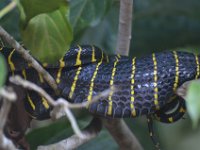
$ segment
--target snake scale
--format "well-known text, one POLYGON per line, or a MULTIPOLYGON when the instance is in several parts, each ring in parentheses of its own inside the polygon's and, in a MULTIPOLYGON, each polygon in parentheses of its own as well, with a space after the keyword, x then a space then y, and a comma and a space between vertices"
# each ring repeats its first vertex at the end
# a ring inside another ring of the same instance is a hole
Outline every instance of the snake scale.
MULTIPOLYGON (((137 117, 142 115, 151 116, 162 122, 169 123, 173 122, 181 118, 185 112, 185 101, 175 94, 177 88, 185 82, 191 80, 200 78, 200 56, 191 53, 178 51, 168 51, 160 53, 154 53, 151 55, 140 58, 131 58, 119 55, 108 55, 98 48, 90 45, 80 45, 69 48, 71 49, 55 64, 42 63, 43 67, 53 76, 57 83, 60 93, 59 97, 63 97, 73 103, 81 103, 87 101, 92 101, 92 98, 101 92, 114 86, 118 90, 109 92, 108 97, 101 98, 96 102, 92 103, 87 107, 88 111, 95 115, 104 117, 121 118, 129 117, 132 118, 137 117), (166 113, 171 110, 174 111, 170 113, 166 113)), ((24 78, 37 84, 44 88, 49 94, 55 98, 58 97, 46 83, 41 75, 22 59, 22 57, 13 49, 5 48, 1 48, 0 53, 4 55, 7 61, 9 72, 9 76, 18 74, 24 78)), ((28 90, 27 93, 26 99, 24 100, 25 108, 32 118, 41 120, 49 118, 50 107, 45 99, 33 91, 28 90)))

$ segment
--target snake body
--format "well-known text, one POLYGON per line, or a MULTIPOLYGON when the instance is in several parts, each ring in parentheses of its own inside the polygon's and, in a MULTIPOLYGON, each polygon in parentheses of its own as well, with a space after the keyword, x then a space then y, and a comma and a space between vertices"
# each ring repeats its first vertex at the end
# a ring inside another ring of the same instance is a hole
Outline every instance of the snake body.
MULTIPOLYGON (((101 98, 96 102, 90 104, 87 108, 92 114, 105 117, 119 118, 126 117, 137 117, 143 115, 148 115, 157 114, 157 117, 166 122, 172 122, 180 118, 175 115, 181 112, 184 113, 184 101, 175 95, 176 89, 185 82, 191 80, 200 78, 200 56, 188 52, 172 51, 157 53, 140 58, 130 58, 125 56, 115 55, 107 55, 100 49, 94 46, 87 45, 70 47, 70 49, 61 60, 54 64, 43 64, 46 70, 53 76, 57 83, 61 95, 57 96, 53 91, 46 83, 39 73, 38 73, 28 64, 27 64, 15 50, 6 48, 1 48, 0 53, 4 55, 7 60, 9 71, 9 75, 13 75, 17 74, 28 80, 34 82, 44 88, 53 98, 62 97, 73 103, 81 103, 87 101, 92 101, 92 98, 101 92, 114 86, 117 91, 111 91, 107 97, 101 98), (175 107, 177 103, 182 104, 175 114, 166 118, 167 114, 165 113, 175 107)), ((40 120, 48 118, 51 108, 43 97, 32 91, 27 91, 27 95, 24 101, 26 110, 32 117, 40 120)))

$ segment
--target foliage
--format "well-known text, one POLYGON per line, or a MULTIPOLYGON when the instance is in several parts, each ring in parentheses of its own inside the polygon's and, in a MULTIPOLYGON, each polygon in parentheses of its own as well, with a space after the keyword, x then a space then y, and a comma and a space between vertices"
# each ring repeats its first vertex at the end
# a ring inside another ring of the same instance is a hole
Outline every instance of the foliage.
POLYGON ((113 4, 113 0, 100 0, 102 1, 96 0, 74 0, 76 1, 72 1, 70 5, 71 5, 71 16, 70 14, 71 23, 73 27, 75 36, 78 37, 78 35, 81 35, 87 27, 93 27, 99 24, 100 22, 106 14, 109 9, 110 9, 112 4, 113 4))
POLYGON ((72 40, 73 36, 71 28, 69 21, 69 10, 68 3, 63 0, 56 1, 52 0, 49 0, 48 3, 39 0, 33 1, 21 0, 18 4, 20 12, 20 18, 21 24, 20 28, 23 42, 27 48, 31 50, 32 55, 38 59, 43 62, 50 62, 52 63, 60 58, 64 55, 70 44, 72 40))
POLYGON ((46 3, 45 1, 37 0, 32 1, 30 0, 21 0, 18 5, 22 4, 20 5, 22 6, 19 6, 21 14, 21 18, 23 22, 23 24, 27 25, 29 21, 34 17, 40 14, 45 13, 51 12, 56 10, 63 6, 67 5, 66 2, 67 1, 61 0, 57 0, 56 2, 51 0, 46 3))
POLYGON ((5 82, 6 78, 7 72, 5 61, 2 55, 0 55, 0 89, 2 87, 5 82))
MULTIPOLYGON (((14 36, 18 40, 22 40, 26 47, 31 50, 31 53, 40 60, 45 61, 54 61, 64 54, 71 44, 93 44, 98 46, 106 51, 114 52, 116 43, 118 25, 119 1, 113 0, 74 0, 69 3, 65 3, 64 0, 49 0, 48 3, 38 0, 33 1, 29 0, 21 0, 17 8, 8 14, 0 20, 0 24, 14 36), (20 22, 20 26, 15 25, 20 22)), ((189 51, 198 52, 200 33, 200 4, 199 0, 193 0, 189 1, 183 0, 142 0, 140 1, 134 1, 133 35, 132 38, 130 55, 142 56, 148 53, 170 49, 186 49, 189 51)), ((200 138, 199 134, 200 130, 198 127, 197 130, 199 131, 194 133, 191 129, 188 119, 183 120, 171 125, 156 124, 159 130, 159 139, 161 139, 161 145, 167 149, 188 149, 187 143, 191 143, 189 148, 199 149, 199 145, 192 142, 200 138)), ((71 126, 65 121, 62 121, 57 124, 40 129, 34 130, 27 135, 29 141, 33 149, 39 144, 44 144, 51 143, 64 138, 72 134, 71 126)), ((133 120, 128 119, 127 122, 142 144, 144 148, 149 150, 154 148, 148 135, 147 127, 145 126, 146 120, 142 119, 133 120)), ((116 144, 104 130, 98 138, 92 141, 88 144, 83 145, 81 148, 94 149, 94 145, 98 145, 99 150, 105 148, 116 149, 116 144)), ((192 100, 188 102, 188 109, 191 105, 191 112, 197 111, 193 117, 195 123, 199 113, 197 109, 198 105, 194 106, 199 103, 198 97, 197 85, 193 85, 189 91, 188 99, 193 99, 198 100, 194 104, 192 100)), ((76 116, 84 115, 80 118, 87 120, 82 122, 82 127, 86 126, 88 122, 87 118, 88 114, 80 112, 76 116)), ((3 8, 10 0, 0 0, 0 8, 3 8)))
POLYGON ((39 128, 34 130, 29 133, 26 137, 31 147, 31 149, 36 149, 38 145, 43 145, 58 141, 63 139, 68 136, 72 134, 74 132, 71 129, 70 123, 68 121, 64 120, 60 120, 60 121, 54 123, 48 126, 39 128))
POLYGON ((199 119, 200 119, 200 83, 195 81, 193 82, 189 85, 189 88, 186 99, 187 99, 187 109, 188 113, 190 116, 192 120, 193 126, 193 127, 197 127, 199 119))
MULTIPOLYGON (((44 144, 42 145, 44 145, 57 142, 64 139, 74 133, 73 132, 71 129, 71 126, 69 122, 67 120, 63 119, 59 121, 52 124, 48 126, 42 127, 38 129, 36 129, 32 131, 27 135, 27 139, 29 142, 31 146, 31 149, 36 149, 38 145, 44 144)), ((83 150, 94 149, 101 150, 102 148, 100 145, 109 149, 116 149, 117 147, 117 145, 109 135, 109 133, 105 130, 103 130, 98 137, 92 140, 87 144, 83 145, 79 148, 77 149, 83 150), (95 144, 98 143, 98 145, 95 144)), ((92 118, 85 117, 84 119, 79 117, 78 122, 79 126, 82 128, 83 128, 88 124, 91 119, 92 118)))

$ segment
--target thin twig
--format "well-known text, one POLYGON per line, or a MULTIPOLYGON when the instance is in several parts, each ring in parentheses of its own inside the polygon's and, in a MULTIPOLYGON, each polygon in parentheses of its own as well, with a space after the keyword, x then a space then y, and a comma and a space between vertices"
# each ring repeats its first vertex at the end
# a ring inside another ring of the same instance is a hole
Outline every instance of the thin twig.
POLYGON ((29 53, 29 52, 22 47, 14 38, 10 35, 0 26, 0 37, 3 39, 19 53, 20 53, 23 58, 35 69, 42 75, 47 82, 54 90, 55 91, 57 91, 57 85, 53 77, 45 70, 44 69, 29 53))
POLYGON ((132 20, 133 1, 134 0, 120 0, 120 13, 119 20, 118 35, 117 44, 116 53, 119 54, 128 56, 129 52, 131 36, 132 20))
POLYGON ((18 85, 19 85, 25 88, 26 89, 33 90, 40 94, 41 95, 46 99, 47 99, 49 104, 53 106, 57 105, 56 104, 55 100, 43 89, 37 85, 27 80, 22 79, 21 77, 16 75, 17 76, 11 76, 9 79, 10 82, 15 84, 18 85))
POLYGON ((88 126, 88 127, 85 128, 82 132, 82 133, 84 136, 84 138, 80 138, 76 135, 73 135, 70 137, 57 143, 46 146, 39 146, 37 150, 56 150, 54 149, 64 150, 75 149, 81 145, 87 142, 96 137, 101 130, 102 128, 102 124, 100 119, 96 118, 94 118, 88 126))
POLYGON ((19 76, 13 76, 9 78, 9 81, 17 85, 23 86, 25 88, 31 90, 33 90, 38 93, 46 99, 50 105, 54 106, 58 104, 55 104, 59 102, 64 103, 61 105, 65 105, 70 108, 75 109, 83 108, 91 104, 92 103, 96 102, 101 98, 106 97, 110 94, 111 90, 114 92, 116 92, 117 91, 115 87, 114 86, 109 89, 106 90, 97 94, 97 95, 92 98, 92 101, 87 101, 82 103, 78 103, 76 104, 70 103, 66 100, 62 98, 60 98, 56 101, 43 89, 35 84, 29 81, 23 79, 19 76))
POLYGON ((7 92, 9 91, 4 88, 1 88, 0 91, 0 97, 2 97, 11 101, 11 102, 15 101, 17 97, 16 98, 16 93, 12 92, 7 92))
POLYGON ((0 19, 8 13, 13 10, 16 6, 16 3, 17 2, 13 1, 11 2, 1 10, 0 11, 0 19))
POLYGON ((33 90, 38 93, 45 98, 48 102, 48 103, 54 107, 51 113, 51 114, 52 119, 57 119, 63 116, 64 115, 66 115, 69 120, 74 131, 79 137, 83 138, 83 136, 77 124, 76 120, 71 111, 70 108, 82 108, 87 106, 95 102, 102 97, 107 97, 111 91, 111 90, 115 92, 115 88, 113 86, 112 88, 105 91, 94 97, 91 102, 85 102, 81 104, 74 104, 70 103, 66 100, 62 98, 57 99, 59 100, 54 100, 45 90, 33 83, 29 81, 23 79, 19 76, 13 76, 9 78, 9 80, 10 82, 23 87, 30 90, 33 90))
POLYGON ((88 101, 82 103, 78 103, 74 104, 68 103, 69 107, 73 109, 76 109, 77 107, 77 109, 86 107, 92 103, 93 103, 97 102, 100 98, 104 98, 108 97, 111 92, 112 90, 112 92, 116 92, 117 90, 114 86, 110 88, 103 91, 99 93, 95 96, 94 96, 90 102, 88 101))
POLYGON ((76 120, 72 114, 71 109, 70 111, 68 103, 67 101, 62 99, 57 101, 52 98, 47 92, 40 87, 33 83, 29 81, 23 79, 19 76, 14 76, 9 78, 10 82, 15 83, 13 84, 19 85, 27 89, 36 91, 38 93, 42 96, 47 100, 49 104, 53 106, 52 114, 53 119, 58 119, 56 118, 60 117, 64 115, 59 115, 64 113, 68 118, 71 124, 74 131, 78 136, 82 138, 83 136, 77 124, 76 120))
POLYGON ((76 136, 77 135, 79 136, 77 137, 84 138, 84 134, 83 136, 82 132, 79 127, 75 118, 73 114, 69 108, 70 107, 66 107, 64 108, 65 112, 66 115, 69 120, 70 123, 72 127, 74 132, 75 132, 76 136))

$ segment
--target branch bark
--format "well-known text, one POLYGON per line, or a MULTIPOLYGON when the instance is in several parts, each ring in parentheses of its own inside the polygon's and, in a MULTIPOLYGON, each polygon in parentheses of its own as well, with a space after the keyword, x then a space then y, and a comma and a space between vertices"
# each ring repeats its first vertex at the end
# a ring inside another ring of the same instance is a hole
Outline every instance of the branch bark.
MULTIPOLYGON (((120 10, 119 21, 118 36, 116 53, 119 54, 128 56, 130 45, 131 36, 132 20, 133 0, 120 0, 120 10)), ((124 121, 125 120, 119 119, 109 119, 111 120, 102 119, 104 125, 108 130, 118 144, 120 148, 120 149, 135 150, 142 150, 142 148, 136 137, 134 135, 130 130, 124 121)))
POLYGON ((8 89, 1 89, 0 94, 1 99, 3 99, 3 103, 1 108, 0 111, 0 144, 1 142, 0 146, 0 149, 3 150, 14 150, 16 149, 14 145, 11 140, 10 140, 5 136, 3 130, 4 132, 4 127, 6 123, 7 117, 11 107, 11 103, 16 100, 16 95, 12 90, 8 89))
POLYGON ((131 35, 132 22, 133 0, 120 0, 120 13, 119 20, 118 35, 117 44, 116 53, 119 54, 123 55, 128 56, 129 52, 130 45, 131 35))
POLYGON ((142 148, 136 137, 134 136, 124 121, 125 120, 119 119, 102 119, 104 125, 108 130, 118 144, 120 148, 120 149, 127 150, 142 150, 142 148))
POLYGON ((93 138, 100 132, 101 128, 101 122, 99 119, 95 118, 91 123, 88 128, 87 128, 83 131, 80 130, 77 123, 75 118, 70 109, 75 109, 85 107, 103 97, 107 97, 110 94, 111 90, 115 92, 115 88, 113 87, 110 89, 104 91, 99 94, 92 99, 91 102, 88 102, 80 104, 72 104, 68 102, 65 99, 61 98, 57 99, 59 100, 54 100, 49 94, 40 87, 33 83, 29 81, 25 80, 18 76, 13 76, 15 77, 10 77, 9 81, 15 85, 19 85, 25 88, 26 89, 33 90, 39 94, 47 100, 49 104, 53 105, 53 109, 51 113, 51 117, 57 119, 64 115, 66 115, 69 120, 71 124, 72 128, 76 134, 71 137, 64 140, 55 144, 49 145, 41 148, 48 149, 52 149, 55 147, 60 147, 57 149, 63 149, 63 148, 68 149, 73 149, 74 147, 77 148, 77 147, 93 138), (66 142, 67 144, 67 148, 66 147, 66 142), (64 147, 62 146, 65 145, 64 147))
POLYGON ((53 111, 55 116, 52 116, 53 118, 57 119, 64 115, 66 115, 70 122, 74 131, 79 137, 83 137, 83 136, 78 126, 75 118, 70 109, 70 105, 69 107, 67 100, 62 99, 57 101, 52 98, 45 90, 33 83, 29 81, 25 80, 18 76, 13 76, 15 77, 10 77, 10 82, 14 84, 19 85, 27 89, 33 90, 40 94, 41 96, 45 98, 50 105, 53 106, 53 111), (57 116, 60 116, 58 117, 54 117, 57 116), (61 114, 63 115, 60 115, 61 114))
POLYGON ((25 138, 25 134, 27 130, 30 126, 30 123, 32 119, 27 112, 24 107, 24 101, 23 101, 26 95, 26 90, 21 88, 21 87, 9 83, 9 85, 7 86, 11 87, 16 94, 17 96, 17 101, 14 103, 13 103, 8 116, 6 124, 4 128, 5 133, 6 137, 7 137, 12 140, 14 144, 18 147, 21 147, 22 149, 29 150, 29 145, 25 138))

